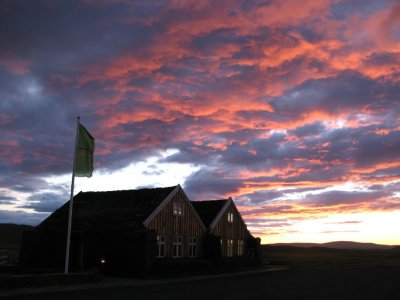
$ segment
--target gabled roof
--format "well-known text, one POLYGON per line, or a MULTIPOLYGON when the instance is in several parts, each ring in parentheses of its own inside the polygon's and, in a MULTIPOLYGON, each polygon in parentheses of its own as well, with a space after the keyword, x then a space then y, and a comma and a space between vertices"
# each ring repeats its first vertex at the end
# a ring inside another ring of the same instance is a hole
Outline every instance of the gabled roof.
POLYGON ((153 212, 143 221, 143 225, 148 226, 149 224, 162 209, 169 201, 174 195, 180 191, 184 197, 184 202, 185 200, 188 205, 189 209, 192 211, 193 215, 196 219, 203 230, 207 230, 203 223, 201 219, 197 213, 195 209, 191 204, 191 202, 186 194, 180 185, 177 185, 164 201, 163 200, 153 212))
MULTIPOLYGON (((96 192, 81 192, 74 197, 73 208, 73 229, 93 227, 97 230, 101 230, 117 228, 121 229, 126 228, 133 228, 135 229, 144 228, 143 223, 175 189, 176 192, 177 185, 172 187, 147 189, 96 192)), ((37 228, 45 227, 64 228, 63 224, 67 224, 68 213, 69 209, 69 201, 68 201, 40 224, 37 228)))
POLYGON ((194 207, 197 213, 200 217, 206 228, 212 227, 211 225, 217 222, 214 220, 218 220, 223 213, 229 205, 227 205, 231 199, 222 199, 220 200, 215 200, 195 201, 191 201, 192 206, 194 207))

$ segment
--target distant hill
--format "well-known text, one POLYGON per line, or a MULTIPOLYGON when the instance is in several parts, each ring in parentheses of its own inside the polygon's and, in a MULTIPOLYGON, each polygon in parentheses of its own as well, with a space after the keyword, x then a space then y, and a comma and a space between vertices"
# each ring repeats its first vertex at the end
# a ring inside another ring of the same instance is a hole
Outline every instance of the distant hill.
POLYGON ((335 242, 321 243, 286 243, 268 244, 268 246, 282 246, 297 247, 304 248, 317 247, 321 247, 335 249, 357 249, 362 250, 360 249, 369 250, 387 250, 395 248, 396 246, 385 245, 370 243, 363 243, 348 241, 333 241, 335 242))
POLYGON ((390 249, 394 248, 394 246, 371 243, 362 243, 347 241, 336 241, 338 242, 334 242, 324 243, 323 246, 326 247, 340 249, 372 249, 370 250, 377 249, 384 249, 382 250, 390 249))
POLYGON ((23 231, 33 229, 33 227, 28 225, 5 224, 0 224, 0 246, 10 246, 15 245, 19 246, 19 245, 21 241, 23 231))

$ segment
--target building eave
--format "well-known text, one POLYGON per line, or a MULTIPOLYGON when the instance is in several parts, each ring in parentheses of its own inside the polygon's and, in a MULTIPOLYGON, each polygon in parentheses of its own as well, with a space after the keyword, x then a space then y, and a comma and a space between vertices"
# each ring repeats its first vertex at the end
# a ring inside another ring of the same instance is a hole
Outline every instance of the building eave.
POLYGON ((158 206, 143 222, 143 225, 147 227, 149 224, 157 215, 166 205, 177 193, 179 191, 180 185, 177 185, 174 189, 158 206))
POLYGON ((193 214, 203 230, 206 231, 206 228, 203 223, 196 211, 190 202, 189 198, 188 197, 180 185, 177 185, 174 189, 159 205, 143 222, 143 226, 147 227, 150 223, 161 211, 168 203, 180 190, 184 197, 184 198, 193 214))
POLYGON ((211 231, 216 225, 218 222, 222 217, 227 209, 231 204, 233 202, 231 197, 228 200, 215 217, 209 226, 209 230, 211 231))
POLYGON ((178 185, 181 190, 183 195, 184 195, 185 199, 193 213, 195 217, 204 231, 208 230, 206 228, 206 227, 200 217, 195 209, 191 203, 191 202, 188 197, 184 191, 181 187, 182 186, 178 185))

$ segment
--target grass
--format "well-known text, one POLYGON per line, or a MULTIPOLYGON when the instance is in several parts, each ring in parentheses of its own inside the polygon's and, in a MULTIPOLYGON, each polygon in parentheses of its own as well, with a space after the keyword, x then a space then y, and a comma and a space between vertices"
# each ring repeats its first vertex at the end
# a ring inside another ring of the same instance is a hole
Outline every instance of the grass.
POLYGON ((264 261, 267 265, 286 265, 291 268, 296 269, 318 269, 341 268, 359 268, 382 267, 400 267, 400 249, 388 250, 374 250, 342 249, 334 249, 319 247, 302 248, 298 247, 282 246, 268 246, 264 245, 262 248, 262 253, 264 261))
POLYGON ((35 294, 17 294, 8 298, 17 300, 56 299, 73 299, 77 300, 92 299, 172 299, 177 300, 189 298, 193 300, 234 299, 346 299, 358 300, 374 299, 400 299, 400 291, 397 286, 400 276, 400 249, 392 250, 344 250, 314 247, 310 248, 267 246, 262 246, 263 259, 269 265, 287 265, 290 269, 282 271, 251 274, 229 277, 213 278, 194 281, 137 286, 94 287, 83 290, 61 290, 45 291, 35 294))

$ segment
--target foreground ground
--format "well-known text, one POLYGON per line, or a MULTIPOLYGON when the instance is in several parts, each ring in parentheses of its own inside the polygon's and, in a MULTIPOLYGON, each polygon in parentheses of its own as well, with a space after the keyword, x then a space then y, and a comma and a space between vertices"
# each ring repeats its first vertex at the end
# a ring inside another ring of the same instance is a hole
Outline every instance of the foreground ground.
POLYGON ((31 294, 22 294, 6 297, 0 299, 34 299, 77 299, 172 299, 176 300, 183 299, 200 300, 221 299, 400 299, 400 252, 394 251, 361 251, 313 249, 265 248, 264 257, 267 262, 286 264, 291 269, 279 271, 214 278, 204 278, 200 280, 186 280, 181 282, 167 283, 161 280, 150 284, 142 280, 142 284, 130 285, 128 280, 121 281, 121 285, 110 287, 99 285, 85 289, 49 291, 31 294))
POLYGON ((299 269, 220 278, 217 278, 186 282, 140 286, 126 286, 69 291, 62 291, 47 293, 28 294, 2 298, 3 299, 28 299, 32 300, 41 299, 78 300, 83 299, 182 299, 258 299, 400 299, 400 293, 399 283, 400 277, 400 268, 377 267, 368 269, 333 269, 303 270, 299 269))

